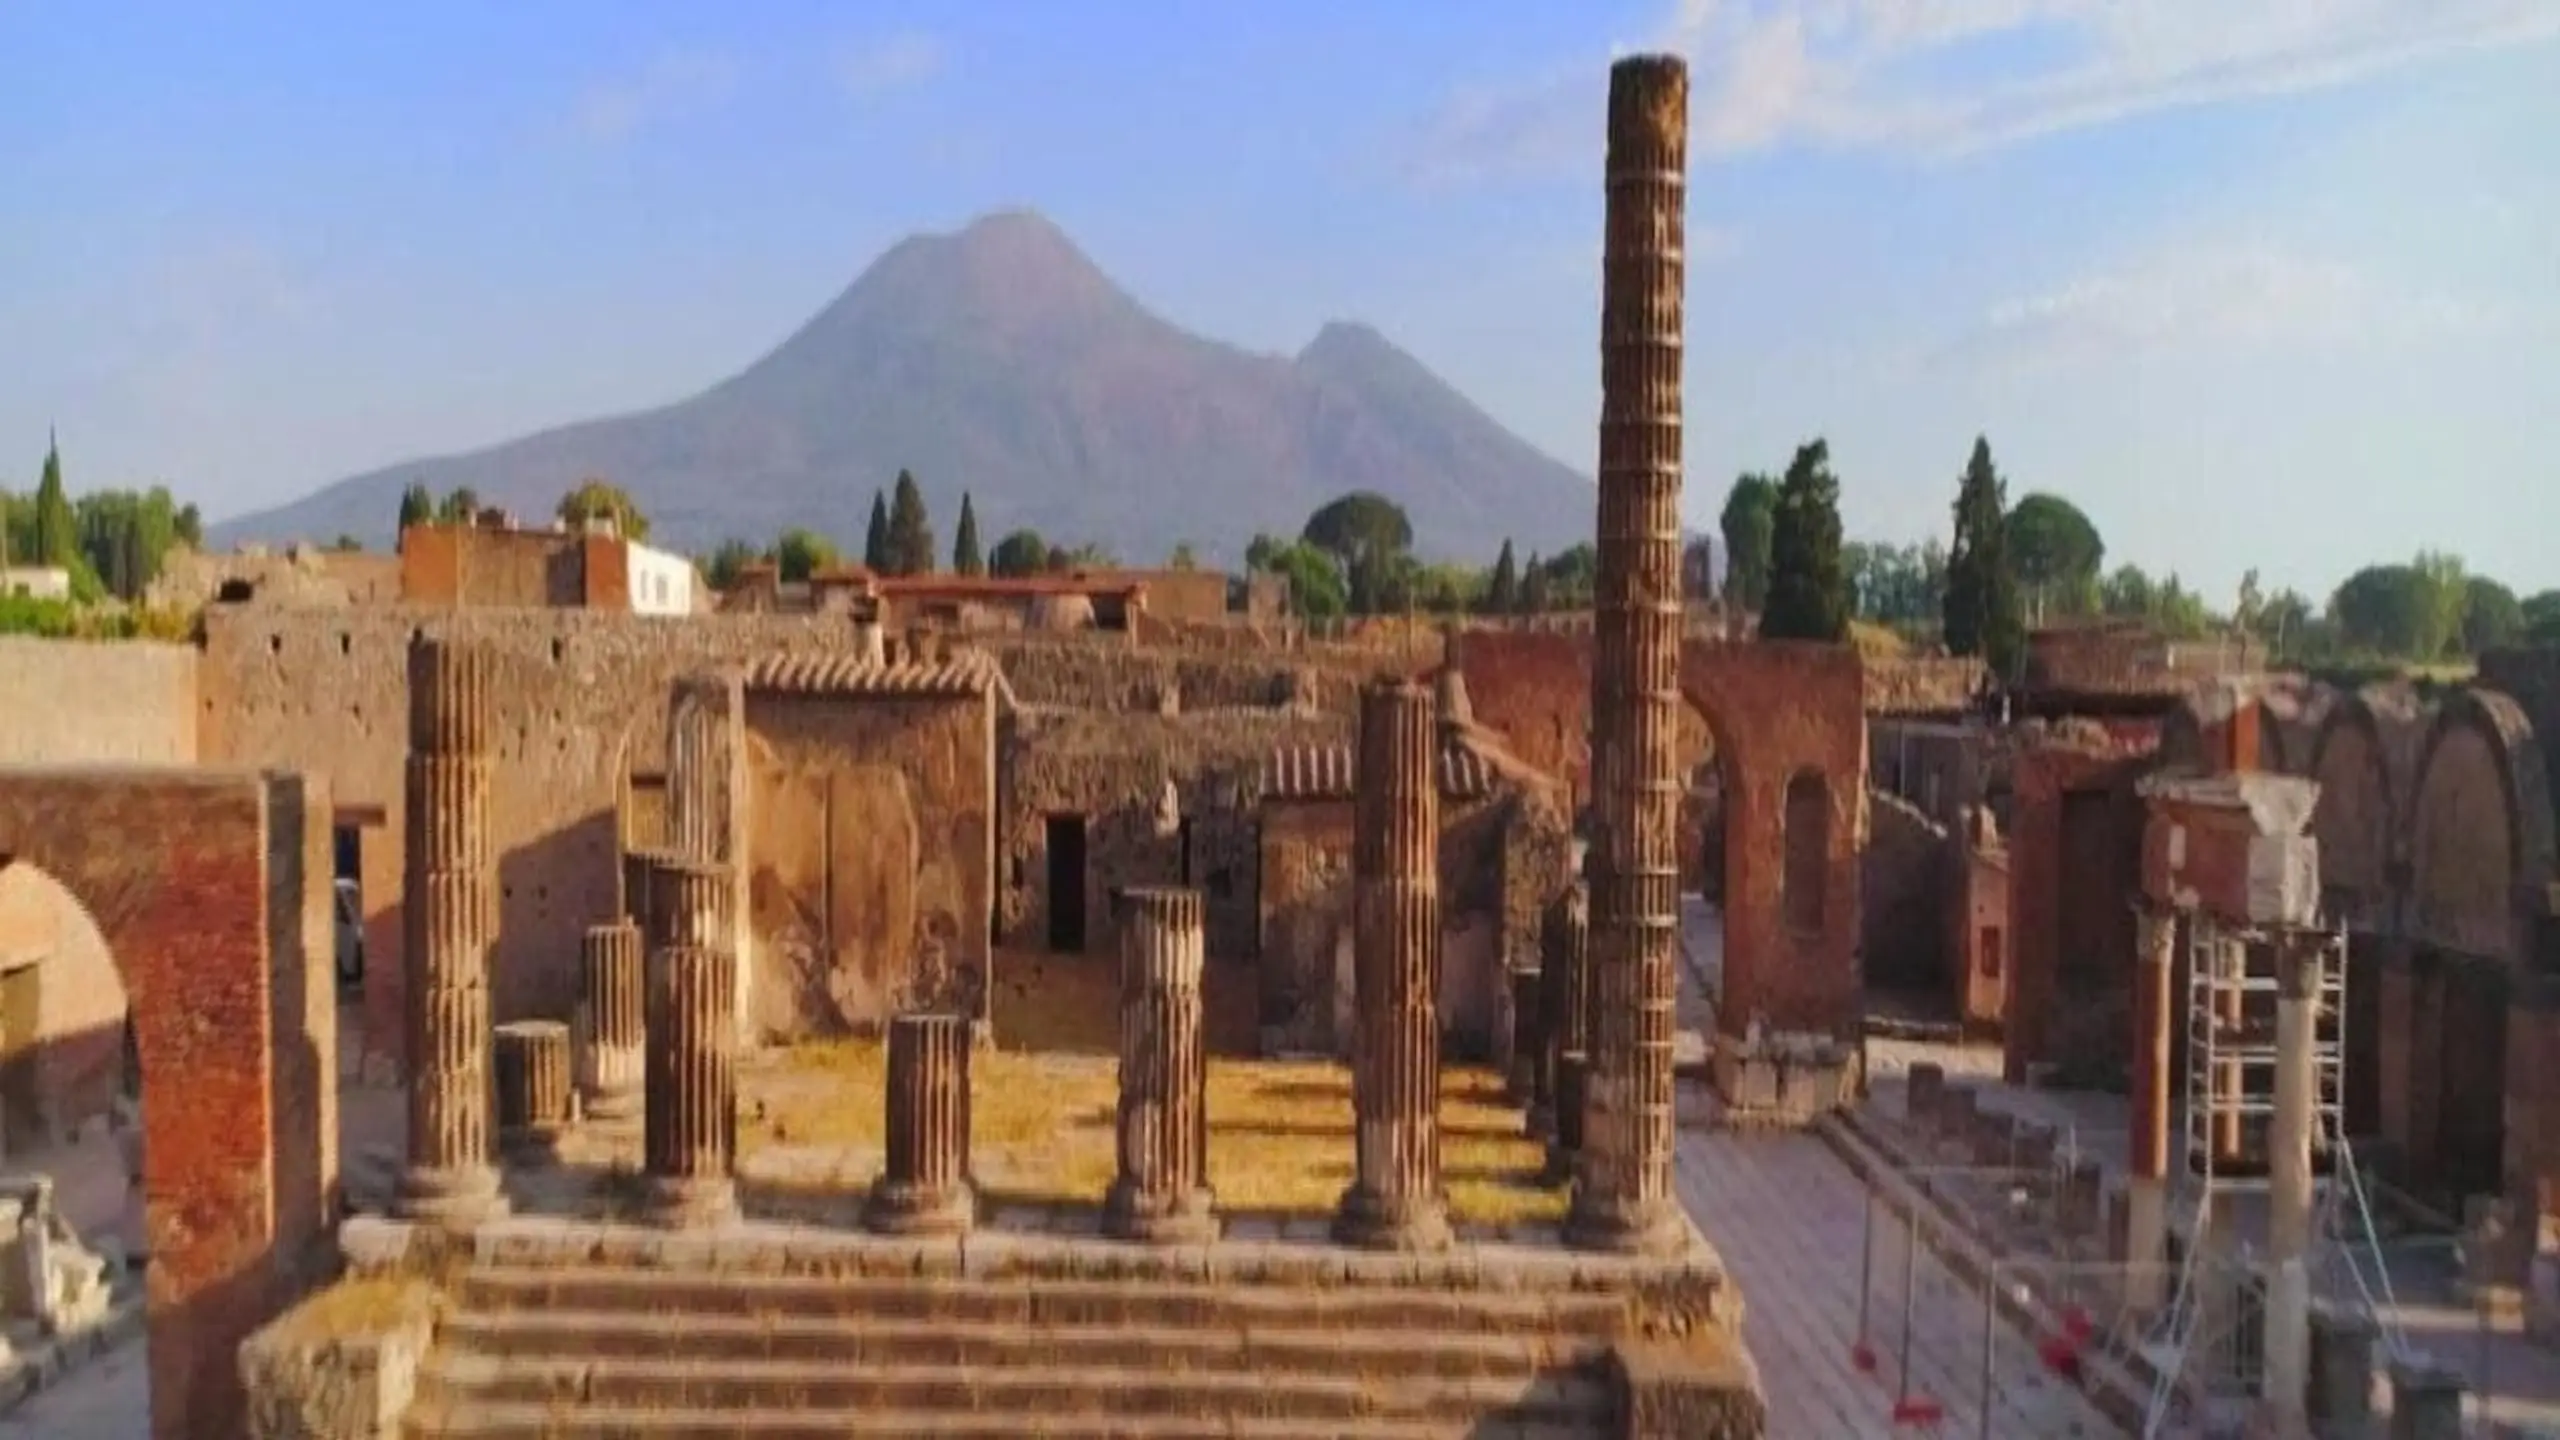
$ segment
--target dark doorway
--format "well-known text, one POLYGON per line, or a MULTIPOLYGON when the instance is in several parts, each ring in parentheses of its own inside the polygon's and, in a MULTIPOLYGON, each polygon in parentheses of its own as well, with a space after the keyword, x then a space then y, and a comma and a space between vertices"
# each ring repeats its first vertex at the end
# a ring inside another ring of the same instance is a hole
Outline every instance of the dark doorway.
POLYGON ((1194 884, 1193 831, 1191 818, 1186 816, 1179 821, 1178 839, 1179 851, 1179 885, 1188 888, 1194 884))
POLYGON ((1086 822, 1081 815, 1050 815, 1046 821, 1047 876, 1049 949, 1056 953, 1082 953, 1086 944, 1087 848, 1086 822))
POLYGON ((361 860, 362 836, 361 827, 354 825, 342 824, 334 827, 334 875, 336 879, 346 881, 359 881, 361 877, 361 860))
POLYGON ((46 1139, 38 1064, 41 981, 41 959, 0 974, 0 1148, 12 1153, 34 1149, 46 1139))

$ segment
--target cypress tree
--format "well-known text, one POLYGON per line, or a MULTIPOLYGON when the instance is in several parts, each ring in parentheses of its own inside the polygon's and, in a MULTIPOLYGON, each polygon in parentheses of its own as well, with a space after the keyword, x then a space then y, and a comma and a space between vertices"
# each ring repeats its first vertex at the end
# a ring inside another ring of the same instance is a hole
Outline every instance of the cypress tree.
POLYGON ((866 531, 863 565, 875 573, 891 573, 892 563, 889 514, 886 499, 882 492, 876 489, 866 531))
POLYGON ((1954 528, 1944 590, 1943 635, 1950 654, 1980 656, 1995 675, 2013 678, 2024 640, 2022 593, 2007 548, 2005 484, 1996 469, 1985 438, 1977 437, 1954 504, 1954 528))
POLYGON ((1827 442, 1818 438, 1798 449, 1779 487, 1772 528, 1770 582, 1758 632, 1764 638, 1837 642, 1847 639, 1851 599, 1842 553, 1842 529, 1838 509, 1839 485, 1828 464, 1827 442))
POLYGON ((1482 608, 1488 614, 1507 614, 1516 612, 1520 605, 1520 585, 1517 564, 1511 539, 1505 538, 1489 578, 1482 608))
POLYGON ((972 496, 964 491, 962 508, 956 525, 952 567, 955 573, 966 576, 984 575, 986 567, 982 552, 972 496))
POLYGON ((63 481, 57 443, 50 443, 34 499, 34 547, 31 563, 41 566, 72 567, 80 552, 76 518, 63 481))
POLYGON ((935 567, 933 536, 919 488, 909 471, 901 470, 893 488, 888 521, 889 552, 892 572, 903 575, 929 574, 935 567))

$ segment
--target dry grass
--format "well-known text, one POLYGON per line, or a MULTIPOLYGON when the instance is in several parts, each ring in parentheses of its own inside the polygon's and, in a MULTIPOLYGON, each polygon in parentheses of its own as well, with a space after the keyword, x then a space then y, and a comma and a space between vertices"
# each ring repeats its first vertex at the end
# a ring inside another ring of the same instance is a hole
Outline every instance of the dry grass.
MULTIPOLYGON (((1001 1047, 973 1059, 973 1162, 990 1193, 1030 1200, 1095 1203, 1114 1179, 1117 1067, 1109 1052, 1113 1009, 1108 962, 1085 961, 1014 962, 996 1008, 1001 1047)), ((1233 1058, 1212 1058, 1208 1086, 1210 1181, 1224 1209, 1311 1214, 1329 1213, 1351 1176, 1353 1152, 1349 1074, 1341 1064, 1233 1058)), ((806 1044, 766 1057, 741 1078, 746 1102, 739 1143, 746 1154, 783 1147, 876 1149, 883 1141, 884 1046, 874 1040, 806 1044)), ((1443 1172, 1458 1217, 1497 1223, 1560 1217, 1564 1192, 1536 1184, 1544 1150, 1526 1135, 1520 1111, 1501 1102, 1498 1078, 1481 1070, 1451 1069, 1444 1079, 1441 1111, 1443 1172)), ((1212 1042, 1238 1029, 1235 998, 1211 986, 1212 1042)))

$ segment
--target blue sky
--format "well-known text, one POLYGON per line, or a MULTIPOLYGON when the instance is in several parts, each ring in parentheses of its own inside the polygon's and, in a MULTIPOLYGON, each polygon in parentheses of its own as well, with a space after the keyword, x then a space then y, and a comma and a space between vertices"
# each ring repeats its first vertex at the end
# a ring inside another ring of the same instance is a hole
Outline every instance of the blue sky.
POLYGON ((2229 597, 2243 569, 2321 595, 2356 564, 2438 546, 2528 592, 2560 583, 2560 232, 2560 0, 1491 0, 1257 10, 1143 1, 705 5, 628 0, 365 6, 0 6, 0 182, 21 203, 0 236, 0 484, 27 484, 57 423, 74 487, 164 480, 216 517, 281 501, 358 470, 687 395, 751 362, 900 237, 1017 204, 1046 211, 1142 300, 1184 325, 1261 350, 1294 351, 1331 317, 1371 321, 1534 442, 1587 471, 1594 451, 1601 102, 1613 52, 1671 46, 1694 57, 1688 510, 1707 525, 1737 470, 1780 467, 1800 439, 1830 438, 1852 536, 1901 540, 1939 532, 1972 436, 1986 431, 2013 485, 2074 497, 2124 558, 2229 597))

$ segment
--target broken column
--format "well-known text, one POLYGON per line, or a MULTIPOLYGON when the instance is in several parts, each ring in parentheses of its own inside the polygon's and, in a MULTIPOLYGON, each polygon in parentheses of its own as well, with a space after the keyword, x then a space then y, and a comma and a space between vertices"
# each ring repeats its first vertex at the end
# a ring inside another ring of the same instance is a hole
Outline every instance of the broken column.
POLYGON ((1356 1141, 1355 1177, 1343 1195, 1334 1230, 1343 1243, 1386 1249, 1437 1249, 1452 1239, 1441 1189, 1438 1113, 1440 1058, 1437 1006, 1441 939, 1438 886, 1437 736, 1432 691, 1413 681, 1388 677, 1369 682, 1360 699, 1353 845, 1355 1030, 1352 1059, 1356 1141))
MULTIPOLYGON (((745 870, 738 862, 739 807, 745 794, 742 677, 735 672, 715 671, 680 677, 673 685, 669 704, 667 738, 667 832, 672 852, 725 867, 727 893, 720 912, 726 931, 720 947, 734 957, 747 953, 745 870)), ((733 963, 731 978, 736 990, 728 1012, 740 1029, 737 1039, 742 1046, 752 1039, 745 1029, 752 1010, 748 991, 750 968, 733 963)))
POLYGON ((653 1219, 668 1225, 706 1225, 734 1217, 736 1206, 732 1167, 735 1135, 736 957, 730 946, 728 867, 689 854, 659 855, 650 873, 651 922, 645 998, 644 1159, 653 1219))
POLYGON ((966 1232, 974 1222, 975 1198, 970 1176, 972 1025, 965 1015, 912 1013, 893 1016, 889 1025, 885 1091, 886 1139, 883 1171, 871 1190, 864 1212, 865 1225, 884 1234, 948 1235, 966 1232))
POLYGON ((1543 1104, 1532 1108, 1531 1130, 1550 1138, 1549 1170, 1557 1178, 1568 1177, 1582 1138, 1581 1071, 1587 1060, 1588 936, 1588 891, 1578 880, 1552 902, 1542 920, 1542 1009, 1545 1017, 1543 1104))
POLYGON ((488 965, 498 920, 494 865, 488 832, 493 665, 482 646, 420 635, 409 650, 410 748, 406 774, 404 935, 409 1105, 408 1161, 399 1191, 399 1210, 411 1218, 465 1227, 506 1210, 492 1159, 490 1066, 492 1017, 488 965))
POLYGON ((511 1152, 531 1158, 548 1153, 572 1119, 571 1050, 569 1028, 559 1022, 530 1020, 495 1026, 495 1079, 500 1145, 511 1152))
POLYGON ((1120 920, 1119 1093, 1117 1111, 1118 1173, 1105 1199, 1104 1229, 1116 1238, 1162 1243, 1214 1240, 1218 1231, 1207 1176, 1206 1046, 1203 1032, 1204 906, 1198 890, 1142 887, 1122 893, 1120 920))
POLYGON ((1680 706, 1683 290, 1688 74, 1682 59, 1639 55, 1611 67, 1606 162, 1606 230, 1601 327, 1602 371, 1592 716, 1591 962, 1595 974, 1584 1142, 1566 1232, 1578 1247, 1621 1252, 1669 1252, 1687 1244, 1687 1227, 1672 1190, 1675 1013, 1679 912, 1678 813, 1684 788, 1676 748, 1680 706))
POLYGON ((635 922, 624 920, 588 928, 582 943, 577 1076, 586 1116, 601 1120, 625 1120, 640 1114, 645 1033, 645 962, 641 931, 635 922))
POLYGON ((2317 1014, 2325 957, 2321 935, 2289 930, 2276 943, 2276 1058, 2268 1145, 2269 1207, 2264 1343, 2264 1397, 2275 1407, 2278 1424, 2302 1424, 2310 1364, 2310 1280, 2308 1269, 2315 1205, 2313 1162, 2318 1102, 2317 1014))
POLYGON ((2172 912, 2146 906, 2139 912, 2133 1015, 2135 1030, 2125 1205, 2128 1304, 2144 1310, 2155 1309, 2168 1301, 2166 1249, 2171 1110, 2174 952, 2178 921, 2172 912))

